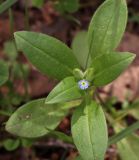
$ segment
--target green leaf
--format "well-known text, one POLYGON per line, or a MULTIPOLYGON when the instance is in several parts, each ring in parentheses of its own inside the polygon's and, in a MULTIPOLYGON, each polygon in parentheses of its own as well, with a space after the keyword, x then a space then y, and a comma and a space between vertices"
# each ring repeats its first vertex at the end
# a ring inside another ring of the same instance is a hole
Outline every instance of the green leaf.
POLYGON ((3 143, 4 146, 6 150, 11 151, 12 151, 18 148, 20 144, 20 140, 19 139, 13 140, 15 139, 6 139, 3 143))
POLYGON ((32 4, 36 7, 42 7, 44 3, 44 0, 32 0, 32 4))
POLYGON ((8 57, 11 61, 15 60, 17 58, 17 54, 18 54, 16 49, 14 41, 8 41, 4 43, 4 51, 8 57))
POLYGON ((84 160, 79 156, 74 159, 75 160, 84 160))
POLYGON ((110 52, 116 48, 117 48, 118 45, 122 37, 125 30, 126 25, 127 21, 127 8, 126 1, 124 0, 106 0, 97 10, 91 21, 88 32, 89 47, 90 53, 92 57, 93 58, 101 54, 105 54, 110 52))
POLYGON ((74 113, 72 119, 72 134, 74 142, 83 160, 103 160, 105 152, 106 152, 108 139, 106 122, 104 114, 102 108, 96 102, 91 100, 85 103, 85 102, 81 104, 82 105, 78 107, 74 113))
POLYGON ((107 84, 111 82, 119 76, 127 67, 133 60, 135 57, 135 55, 127 52, 123 53, 118 53, 114 52, 111 54, 104 54, 97 57, 94 60, 91 67, 95 68, 94 69, 94 78, 93 82, 95 86, 102 86, 107 84))
POLYGON ((6 64, 7 63, 2 60, 0 60, 0 86, 4 84, 8 79, 9 73, 8 65, 6 64))
POLYGON ((88 45, 87 37, 87 33, 86 31, 82 31, 78 33, 77 34, 73 40, 72 44, 72 48, 75 55, 79 63, 82 67, 84 69, 85 69, 87 64, 86 64, 87 62, 89 50, 88 45))
POLYGON ((55 5, 56 10, 57 10, 62 13, 66 12, 71 13, 72 13, 76 12, 79 8, 79 0, 60 0, 56 2, 55 5))
MULTIPOLYGON (((62 132, 56 131, 51 131, 51 129, 49 135, 50 133, 50 135, 55 137, 65 142, 73 144, 73 140, 72 137, 71 137, 67 135, 62 132)), ((49 130, 49 129, 48 128, 48 130, 49 130)))
POLYGON ((124 138, 125 138, 131 134, 138 129, 139 129, 139 121, 136 122, 130 126, 122 130, 120 130, 120 132, 113 136, 109 138, 109 144, 107 145, 110 145, 116 143, 124 138))
POLYGON ((73 74, 76 80, 79 80, 84 79, 85 75, 85 73, 81 70, 77 68, 73 70, 73 74))
POLYGON ((78 86, 78 82, 76 81, 74 77, 68 77, 66 78, 59 83, 50 93, 46 99, 45 103, 50 104, 64 102, 69 101, 80 98, 81 96, 80 90, 78 86))
MULTIPOLYGON (((0 115, 9 116, 7 117, 11 116, 12 112, 11 114, 11 111, 4 110, 0 110, 0 115)), ((1 106, 1 102, 0 104, 1 106)))
POLYGON ((63 117, 67 114, 69 108, 73 107, 80 104, 80 102, 77 103, 77 101, 72 101, 68 103, 61 104, 57 104, 51 105, 45 104, 45 97, 44 99, 40 99, 32 101, 24 105, 18 109, 17 110, 10 118, 6 124, 6 130, 11 133, 18 136, 29 138, 33 138, 42 136, 48 133, 49 131, 45 129, 48 128, 52 130, 53 130, 56 128, 61 121, 63 117))
POLYGON ((21 64, 18 62, 14 62, 13 66, 12 67, 12 74, 13 74, 15 78, 20 79, 18 78, 23 78, 23 79, 29 76, 30 70, 29 65, 27 64, 21 64))
MULTIPOLYGON (((139 137, 136 135, 132 135, 124 139, 117 144, 119 154, 122 160, 132 160, 130 159, 134 160, 138 160, 139 156, 139 151, 138 153, 139 145, 139 137)), ((117 125, 116 127, 115 125, 115 130, 119 132, 122 128, 123 130, 123 127, 119 125, 117 125)))
POLYGON ((22 147, 31 147, 35 141, 36 140, 32 139, 28 138, 30 139, 24 138, 21 139, 22 147))
POLYGON ((34 66, 40 70, 43 73, 47 75, 51 76, 60 80, 68 76, 70 76, 73 74, 72 71, 74 68, 78 68, 79 66, 73 54, 72 50, 65 45, 65 44, 54 38, 47 35, 42 34, 33 32, 21 31, 22 32, 17 32, 14 34, 15 36, 16 43, 19 50, 23 51, 24 53, 34 66))
POLYGON ((139 137, 135 135, 133 135, 129 137, 128 138, 123 140, 123 141, 118 143, 118 149, 120 156, 122 160, 132 160, 130 159, 134 160, 138 160, 139 156, 139 151, 138 153, 139 145, 139 137))
POLYGON ((135 118, 139 120, 139 101, 138 100, 134 102, 133 101, 133 105, 132 103, 131 105, 128 109, 128 113, 134 117, 135 118))
POLYGON ((0 14, 7 10, 8 9, 14 4, 18 1, 16 0, 6 0, 1 4, 0 5, 0 14))

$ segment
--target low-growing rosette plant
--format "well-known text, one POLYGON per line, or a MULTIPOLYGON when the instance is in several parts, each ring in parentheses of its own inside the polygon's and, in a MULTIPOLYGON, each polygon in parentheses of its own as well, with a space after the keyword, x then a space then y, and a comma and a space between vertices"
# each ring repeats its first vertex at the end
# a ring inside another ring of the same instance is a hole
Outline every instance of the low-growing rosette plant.
POLYGON ((16 43, 18 50, 22 51, 30 62, 42 73, 54 78, 60 81, 50 93, 47 98, 44 98, 31 101, 21 107, 11 116, 6 125, 6 130, 15 135, 28 138, 34 138, 43 136, 54 131, 63 118, 68 114, 69 109, 75 107, 71 122, 71 130, 73 141, 79 152, 78 160, 103 160, 108 146, 108 131, 104 112, 100 104, 96 100, 95 95, 97 87, 100 87, 106 85, 116 79, 127 67, 131 63, 135 57, 133 53, 125 52, 121 53, 116 50, 125 30, 127 19, 127 9, 126 0, 106 0, 97 10, 92 19, 89 26, 88 32, 83 31, 78 34, 73 41, 72 45, 72 49, 67 46, 63 43, 55 38, 44 34, 24 31, 16 32, 14 34, 16 43))

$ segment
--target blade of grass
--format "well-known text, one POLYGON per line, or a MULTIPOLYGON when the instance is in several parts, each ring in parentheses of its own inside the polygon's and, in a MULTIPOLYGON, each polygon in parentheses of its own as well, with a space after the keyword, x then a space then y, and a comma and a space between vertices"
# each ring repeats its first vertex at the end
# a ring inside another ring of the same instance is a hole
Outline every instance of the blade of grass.
POLYGON ((18 1, 16 0, 7 0, 1 4, 0 7, 0 14, 7 10, 8 9, 14 4, 18 1))
POLYGON ((108 146, 109 146, 116 143, 124 138, 128 136, 138 129, 139 129, 139 121, 136 122, 122 131, 119 133, 109 138, 109 141, 108 146))

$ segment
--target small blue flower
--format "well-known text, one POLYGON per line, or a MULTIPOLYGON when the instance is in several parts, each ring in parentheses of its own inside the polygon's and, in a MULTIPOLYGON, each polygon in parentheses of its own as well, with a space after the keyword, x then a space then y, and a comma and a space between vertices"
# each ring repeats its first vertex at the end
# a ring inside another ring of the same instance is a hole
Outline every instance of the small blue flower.
POLYGON ((87 80, 83 79, 84 80, 80 80, 78 83, 80 89, 82 90, 86 90, 89 86, 89 82, 87 80))

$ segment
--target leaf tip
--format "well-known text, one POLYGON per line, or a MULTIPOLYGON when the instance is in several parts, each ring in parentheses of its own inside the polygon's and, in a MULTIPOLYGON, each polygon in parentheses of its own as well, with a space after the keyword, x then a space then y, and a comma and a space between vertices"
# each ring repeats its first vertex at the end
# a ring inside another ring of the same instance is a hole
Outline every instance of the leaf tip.
POLYGON ((52 104, 54 103, 50 100, 48 99, 47 99, 45 100, 45 104, 49 104, 47 105, 52 104))
POLYGON ((9 124, 8 123, 9 119, 6 123, 5 128, 6 131, 10 133, 9 124))
POLYGON ((17 35, 21 32, 19 31, 15 32, 14 33, 14 37, 19 36, 17 35))
POLYGON ((136 54, 132 53, 129 52, 131 60, 132 61, 136 58, 136 54))

